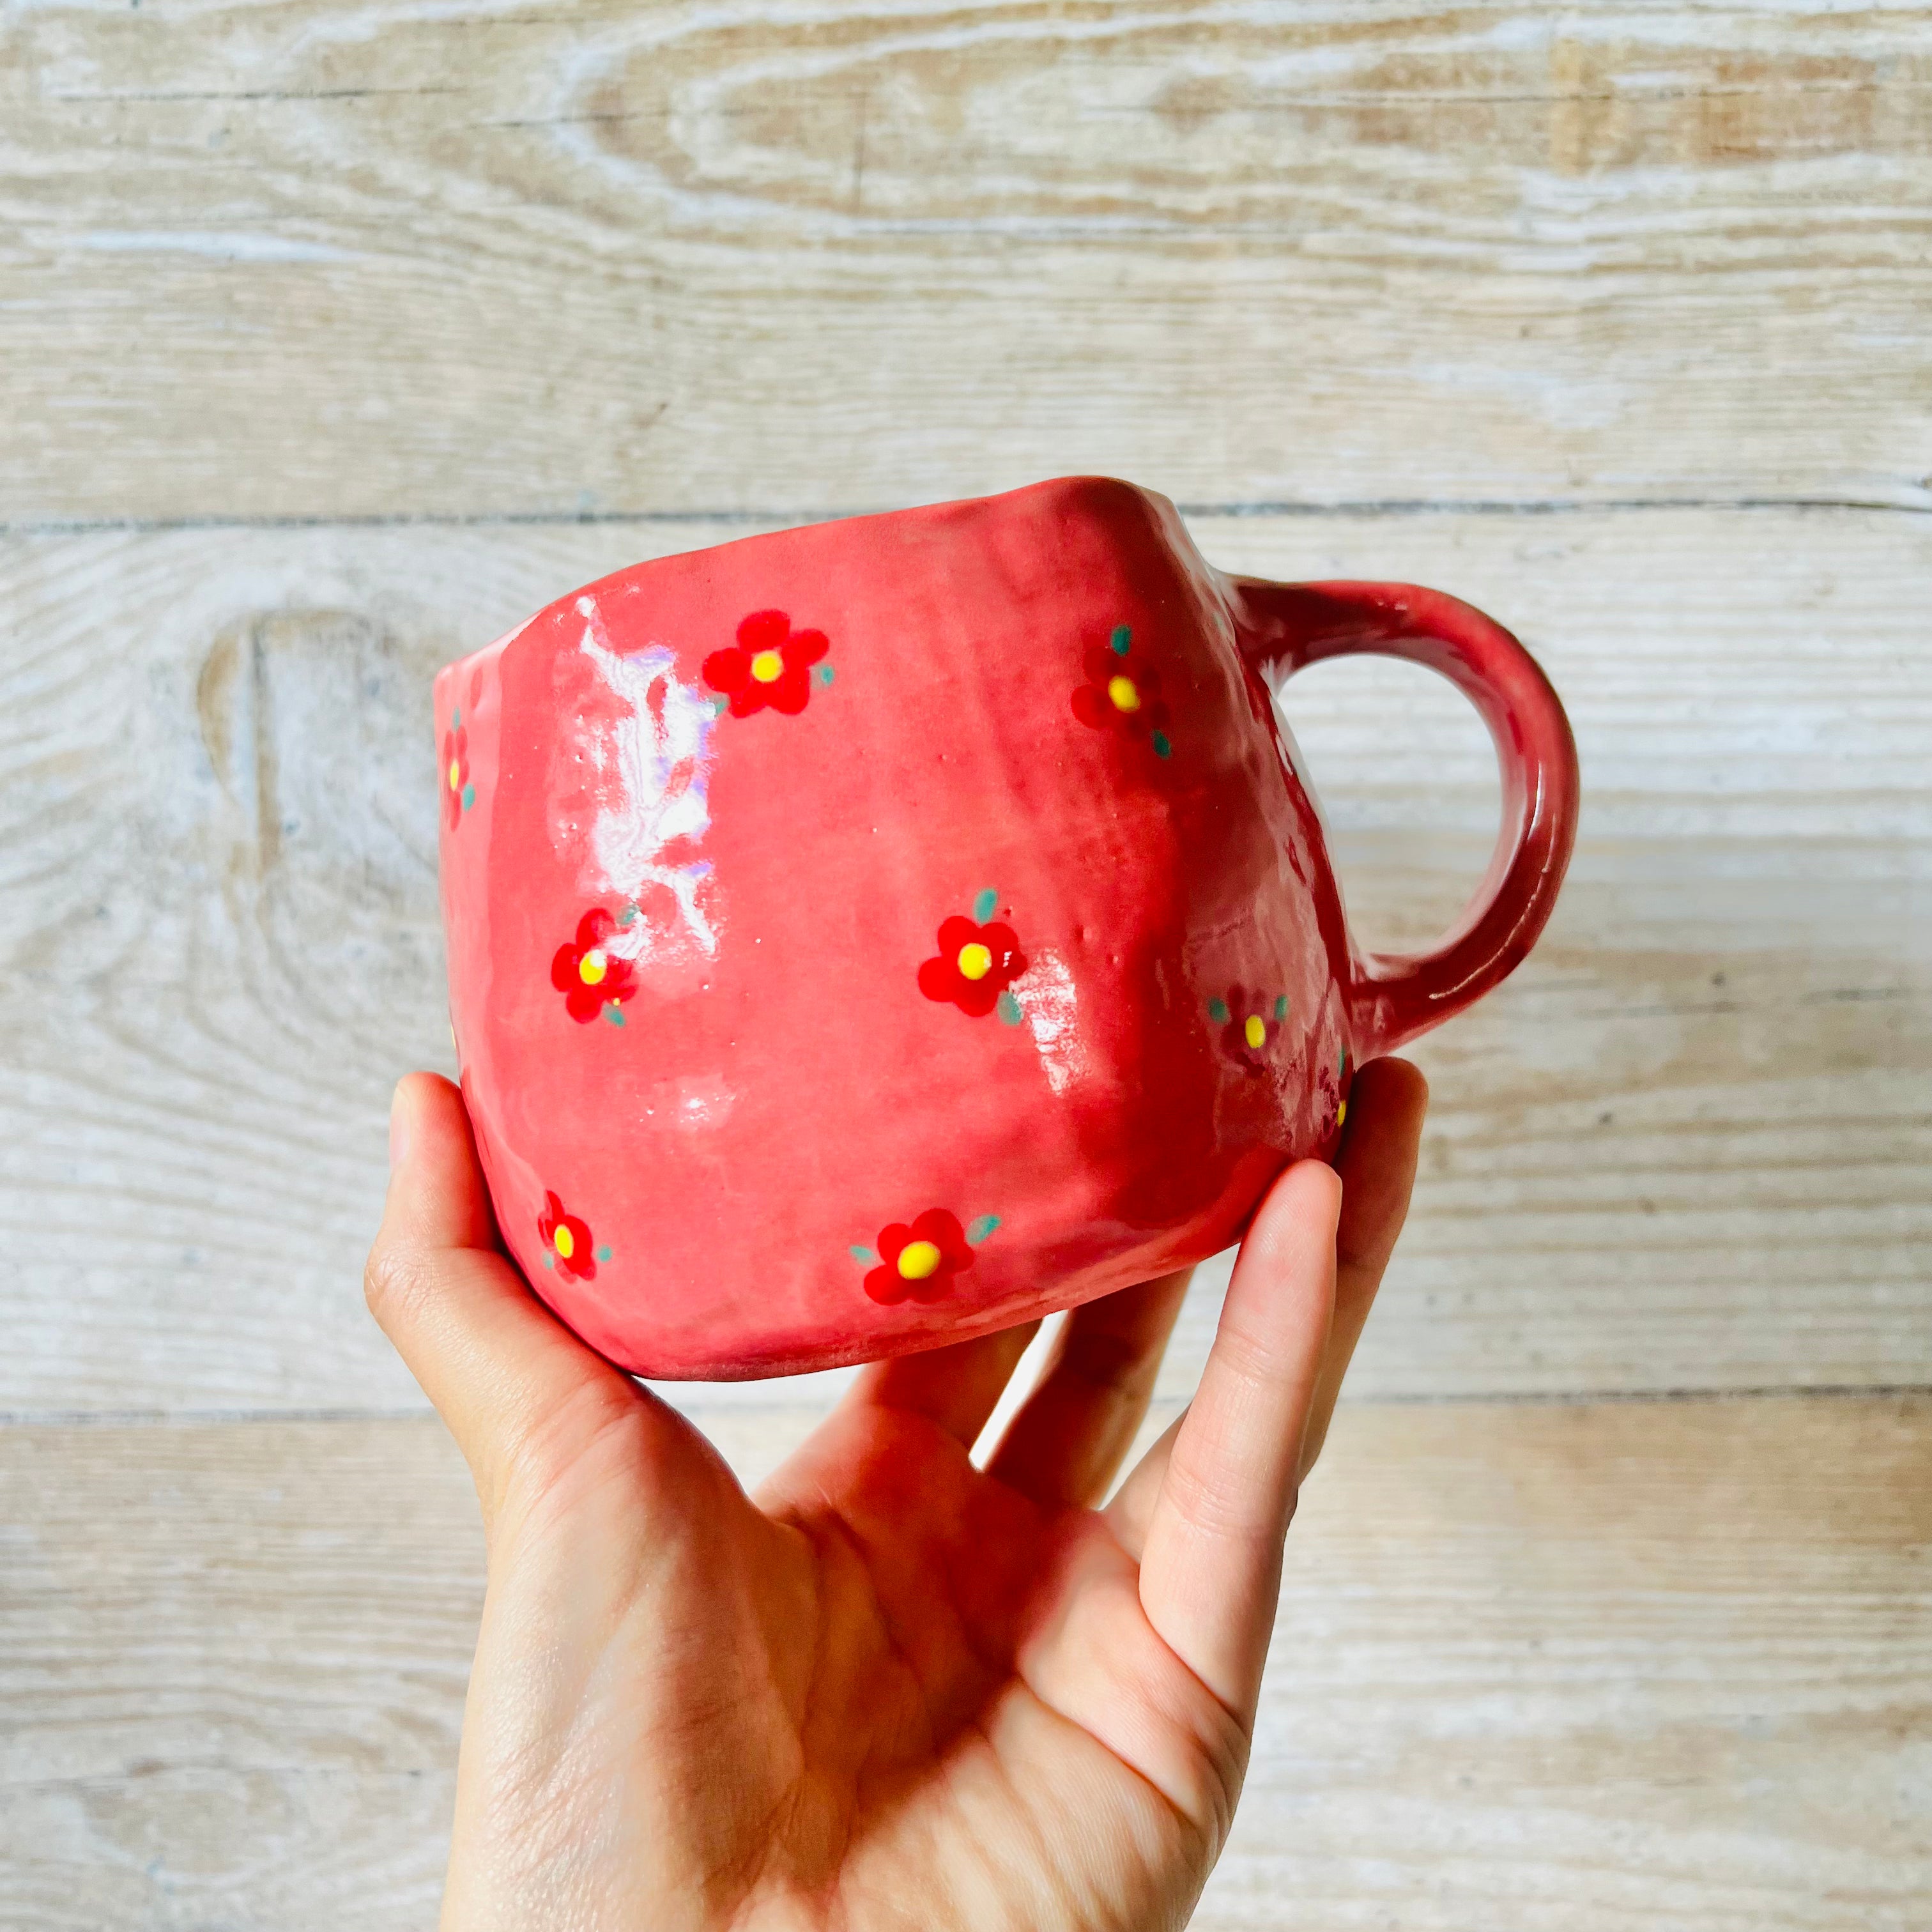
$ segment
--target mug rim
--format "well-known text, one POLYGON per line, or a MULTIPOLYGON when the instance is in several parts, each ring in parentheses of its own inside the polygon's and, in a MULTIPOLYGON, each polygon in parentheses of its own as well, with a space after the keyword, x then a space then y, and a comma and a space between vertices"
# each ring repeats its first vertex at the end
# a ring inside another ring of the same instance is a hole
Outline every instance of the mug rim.
POLYGON ((1105 472, 1080 472, 1044 478, 982 495, 946 499, 886 509, 831 513, 820 518, 753 531, 716 542, 637 560, 562 591, 546 601, 490 642, 446 661, 439 670, 437 679, 463 670, 502 650, 550 612, 584 596, 596 596, 619 579, 629 580, 658 566, 682 562, 780 539, 796 539, 812 533, 868 525, 878 526, 979 511, 1048 493, 1124 492, 1157 506, 1165 519, 1186 529, 1174 504, 1166 494, 1105 472))

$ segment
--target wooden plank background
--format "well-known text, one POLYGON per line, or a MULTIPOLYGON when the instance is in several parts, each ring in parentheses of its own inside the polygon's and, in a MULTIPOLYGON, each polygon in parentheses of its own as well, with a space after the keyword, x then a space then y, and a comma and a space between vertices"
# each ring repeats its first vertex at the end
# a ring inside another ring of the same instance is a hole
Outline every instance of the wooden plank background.
MULTIPOLYGON (((1271 1932, 1289 1925, 1460 1932, 1706 1926, 1732 1932, 1923 1932, 1931 1769, 1932 1573, 1904 1553, 1932 1544, 1924 1456, 1932 1404, 1924 1398, 1346 1407, 1298 1520, 1246 1798, 1197 1924, 1271 1932)), ((44 1932, 248 1924, 305 1931, 433 1923, 482 1562, 472 1489, 439 1424, 406 1420, 16 1429, 0 1469, 0 1505, 15 1538, 0 1610, 7 1923, 44 1932)), ((769 1406, 708 1418, 740 1468, 766 1467, 810 1414, 769 1406)))
POLYGON ((1923 317, 1932 302, 1932 32, 1925 7, 1626 4, 1400 12, 1369 0, 1016 0, 1004 5, 808 0, 422 6, 407 0, 286 0, 105 8, 56 2, 8 11, 4 151, 14 162, 0 365, 32 374, 0 452, 0 502, 32 518, 569 512, 891 505, 1087 469, 1122 472, 1195 502, 1773 497, 1932 504, 1923 317))
MULTIPOLYGON (((1757 1931, 1932 1924, 1932 9, 1626 4, 1407 12, 1335 4, 720 4, 40 0, 0 20, 0 1924, 29 1928, 406 1927, 433 1922, 480 1559, 467 1485, 360 1305, 391 1078, 446 1058, 425 717, 430 672, 568 586, 627 561, 786 523, 1100 468, 1174 495, 1213 561, 1281 575, 1373 574, 1441 583, 1520 628, 1572 706, 1587 795, 1572 880, 1544 946, 1504 989, 1420 1049, 1436 1091, 1416 1211, 1296 1540, 1250 1793, 1201 1926, 1757 1931)), ((1352 664, 1307 674, 1286 700, 1323 788, 1355 922, 1372 942, 1423 944, 1481 871, 1497 803, 1480 728, 1421 673, 1352 664)), ((839 1377, 678 1394, 749 1474, 822 1413, 839 1377)), ((1150 1427, 1186 1398, 1212 1330, 1220 1274, 1192 1298, 1150 1427)))

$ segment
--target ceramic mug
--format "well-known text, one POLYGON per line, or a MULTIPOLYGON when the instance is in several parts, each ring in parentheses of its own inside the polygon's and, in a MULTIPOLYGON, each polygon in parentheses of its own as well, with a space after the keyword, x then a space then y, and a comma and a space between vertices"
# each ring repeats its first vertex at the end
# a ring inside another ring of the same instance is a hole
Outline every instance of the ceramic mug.
POLYGON ((1442 593, 1396 584, 1276 584, 1222 574, 1202 562, 1166 500, 1118 481, 1082 477, 988 498, 803 527, 638 565, 562 598, 506 638, 440 674, 442 881, 452 1016, 465 1094, 504 1241, 548 1304, 614 1363, 657 1378, 742 1378, 826 1366, 961 1340, 1128 1286, 1226 1246, 1285 1162, 1336 1148, 1354 1066, 1433 1026, 1493 986, 1526 953, 1550 914, 1573 842, 1576 756, 1559 701, 1524 647, 1486 616, 1442 593), (1426 663, 1463 689, 1490 724, 1502 768, 1504 826, 1489 874, 1458 928, 1426 955, 1370 956, 1352 945, 1314 800, 1268 686, 1316 659, 1360 651, 1426 663))

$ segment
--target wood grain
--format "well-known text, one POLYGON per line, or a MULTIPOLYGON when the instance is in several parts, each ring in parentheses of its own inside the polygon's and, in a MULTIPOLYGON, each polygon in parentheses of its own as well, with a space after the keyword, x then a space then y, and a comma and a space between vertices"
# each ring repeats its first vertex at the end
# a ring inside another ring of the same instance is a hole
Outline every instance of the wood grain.
MULTIPOLYGON (((1918 613, 1932 556, 1932 524, 1898 513, 1646 512, 1522 518, 1200 520, 1196 531, 1211 559, 1287 575, 1388 574, 1454 586, 1521 626, 1571 705, 1584 762, 1583 835, 1556 922, 1530 964, 1496 995, 1420 1049, 1436 1091, 1417 1207, 1358 1370, 1364 1394, 1901 1384, 1932 1382, 1932 894, 1928 894, 1932 670, 1918 613)), ((383 1108, 399 1070, 448 1060, 424 717, 433 667, 565 589, 642 553, 712 541, 739 526, 694 524, 571 529, 230 531, 15 538, 0 544, 0 604, 14 614, 0 688, 0 1222, 14 1256, 0 1278, 0 1412, 383 1411, 420 1405, 361 1306, 359 1268, 381 1197, 383 1108)), ((1371 943, 1426 944, 1482 869, 1498 808, 1487 743, 1456 696, 1421 673, 1356 665, 1310 672, 1286 694, 1328 806, 1354 917, 1371 943)), ((1210 1279, 1186 1322, 1169 1387, 1198 1369, 1215 1307, 1210 1279)))
POLYGON ((19 373, 0 448, 0 519, 45 520, 883 507, 1088 468, 1126 473, 1193 502, 1822 499, 1932 506, 1932 14, 1923 6, 1482 5, 1396 13, 1364 0, 1291 9, 1214 0, 909 2, 869 13, 838 0, 424 8, 398 0, 272 0, 241 8, 159 0, 129 10, 52 0, 7 14, 0 40, 0 364, 19 373))
MULTIPOLYGON (((1345 1414, 1298 1519, 1247 1791, 1232 1842, 1196 1922, 1208 1932, 1404 1927, 1406 1932, 1539 1932, 1688 1926, 1722 1932, 1916 1932, 1931 1918, 1932 1399, 1918 1396, 1546 1405, 1358 1406, 1345 1414)), ((56 1932, 139 1926, 401 1927, 429 1923, 440 1877, 466 1662, 479 1599, 481 1549, 466 1476, 436 1424, 402 1421, 0 1430, 0 1922, 56 1932)), ((722 1405, 704 1419, 742 1472, 769 1468, 817 1414, 722 1405)))
MULTIPOLYGON (((1418 1202, 1324 1466, 1303 1506, 1244 1809, 1197 1923, 1216 1932, 1923 1932, 1932 1918, 1932 1395, 1483 1404, 1412 1398, 1932 1384, 1932 661, 1922 620, 1932 541, 1932 8, 1605 0, 1586 8, 1253 5, 1250 0, 667 0, 427 7, 409 0, 36 0, 0 22, 0 1924, 53 1932, 421 1927, 434 1918, 481 1558, 467 1479, 360 1302, 391 1078, 447 1059, 424 718, 430 672, 569 586, 632 560, 825 512, 962 495, 1084 468, 1130 475, 1190 503, 1203 550, 1229 568, 1439 582, 1521 628, 1571 705, 1584 760, 1584 831, 1557 921, 1526 970, 1419 1053, 1436 1088, 1418 1202)), ((1298 679, 1286 709, 1318 771, 1358 931, 1382 945, 1425 944, 1482 869, 1498 803, 1487 746, 1458 698, 1418 673, 1358 664, 1298 679)), ((800 1438, 844 1378, 675 1392, 752 1478, 800 1438)), ((1226 1275, 1210 1265, 1189 1300, 1150 1432, 1197 1378, 1226 1275)))

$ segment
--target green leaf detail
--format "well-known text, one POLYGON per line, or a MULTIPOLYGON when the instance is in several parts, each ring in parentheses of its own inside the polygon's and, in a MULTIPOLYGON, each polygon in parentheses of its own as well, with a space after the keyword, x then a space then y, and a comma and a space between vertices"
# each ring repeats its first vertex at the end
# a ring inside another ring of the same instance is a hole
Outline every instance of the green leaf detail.
POLYGON ((1151 742, 1156 755, 1164 760, 1172 756, 1172 747, 1171 741, 1164 733, 1156 731, 1152 734, 1151 742))
POLYGON ((453 707, 451 715, 451 727, 452 730, 460 728, 460 707, 453 707))
POLYGON ((816 674, 818 682, 824 686, 830 686, 834 681, 834 668, 829 664, 824 664, 818 668, 816 674))
POLYGON ((970 1244, 976 1246, 984 1241, 999 1228, 1001 1224, 1000 1216, 988 1214, 979 1217, 970 1223, 966 1231, 966 1238, 970 1244))
POLYGON ((547 1247, 542 1256, 542 1264, 547 1270, 553 1268, 555 1264, 554 1254, 547 1247))
POLYGON ((1129 653, 1132 634, 1130 627, 1124 625, 1114 627, 1110 640, 1111 648, 1116 655, 1124 656, 1129 653))
POLYGON ((1288 1009, 1288 1002, 1286 995, 1277 996, 1274 1006, 1274 1017, 1277 1022, 1286 1018, 1288 1009))
POLYGON ((714 717, 723 716, 729 709, 729 699, 722 696, 716 696, 709 700, 714 717))
POLYGON ((1229 1009, 1224 1000, 1217 997, 1210 999, 1208 1009, 1210 1019, 1217 1023, 1225 1023, 1229 1018, 1229 1009))
POLYGON ((462 791, 460 801, 462 808, 465 812, 474 806, 476 794, 474 782, 466 784, 462 791))
POLYGON ((639 907, 634 902, 626 904, 618 915, 618 923, 622 926, 629 926, 641 915, 639 907))
POLYGON ((981 890, 976 896, 973 903, 973 917, 976 921, 982 924, 991 919, 998 906, 998 895, 995 889, 988 888, 981 890))
POLYGON ((626 1020, 620 1007, 614 1002, 607 1001, 603 1008, 604 1016, 614 1025, 622 1028, 626 1024, 626 1020))
POLYGON ((1023 1018, 1022 1011, 1014 994, 1010 990, 1001 992, 995 1010, 998 1017, 1005 1024, 1017 1026, 1022 1023, 1023 1018))
POLYGON ((878 1258, 874 1250, 868 1246, 855 1244, 850 1248, 849 1252, 854 1258, 862 1264, 869 1266, 877 1264, 878 1258))
POLYGON ((614 1253, 613 1249, 608 1244, 598 1246, 594 1251, 594 1258, 600 1263, 608 1263, 613 1259, 614 1253))

